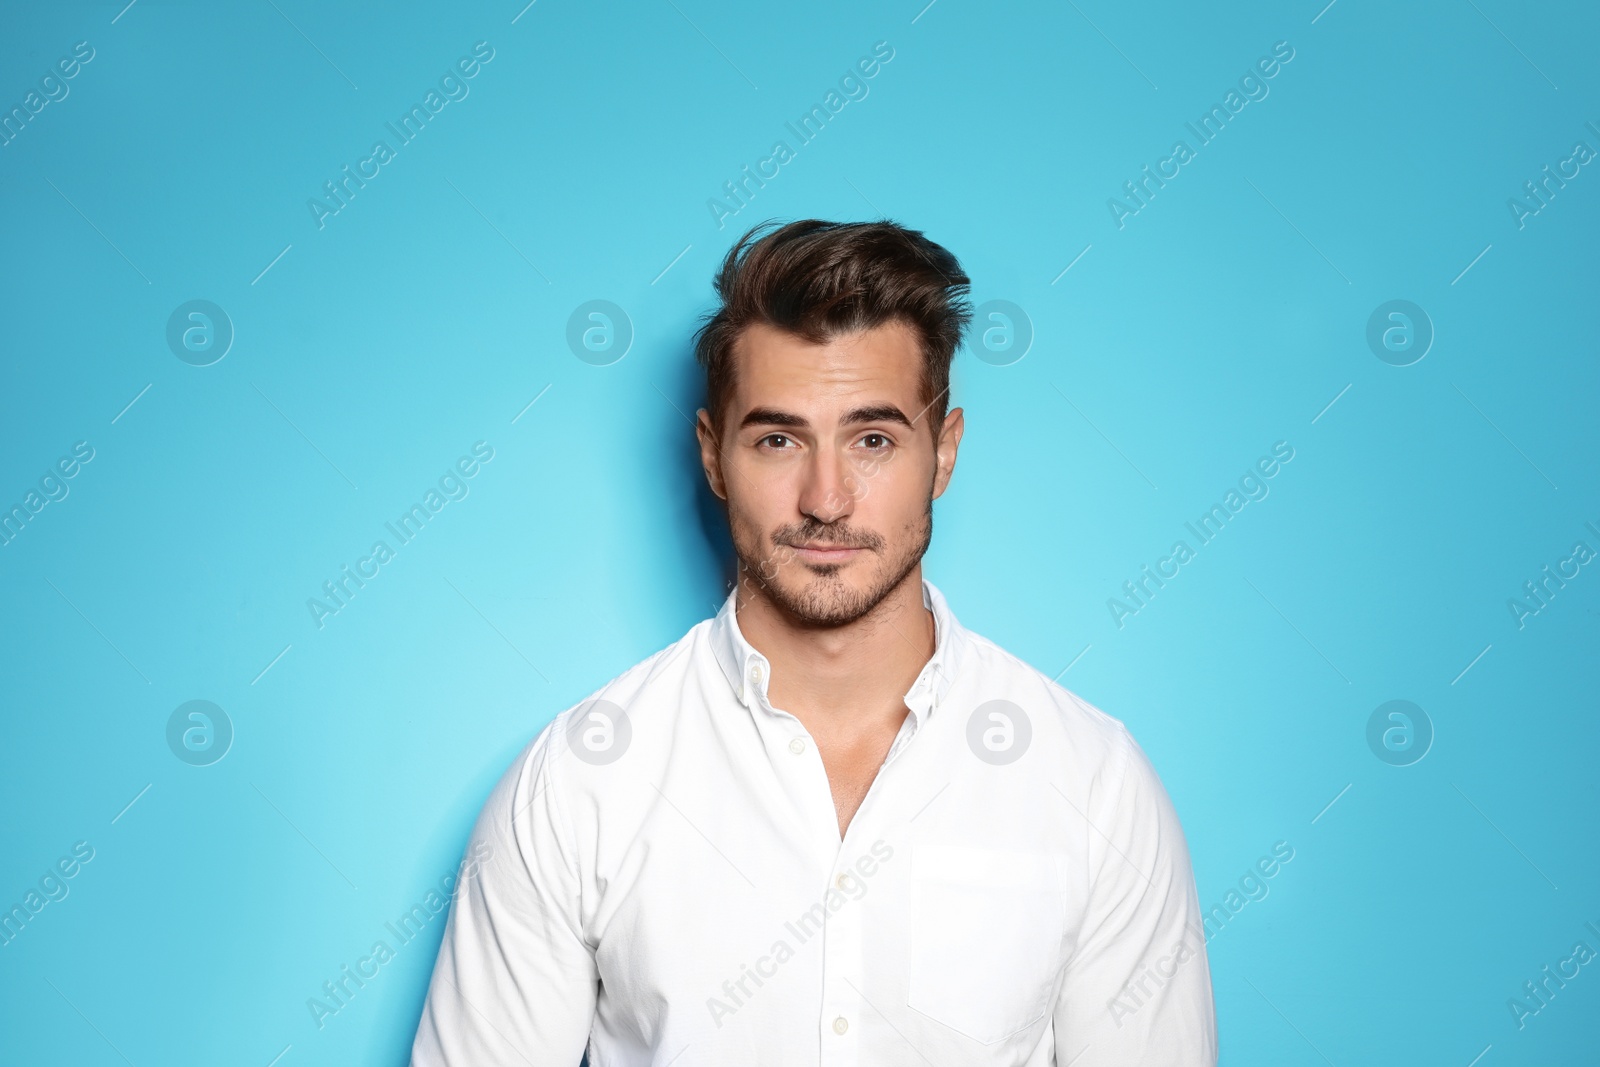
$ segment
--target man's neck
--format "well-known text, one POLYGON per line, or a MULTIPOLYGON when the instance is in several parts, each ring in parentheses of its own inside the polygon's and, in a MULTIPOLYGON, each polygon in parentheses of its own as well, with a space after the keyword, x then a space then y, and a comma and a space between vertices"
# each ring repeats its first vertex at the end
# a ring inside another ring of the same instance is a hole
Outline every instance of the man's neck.
POLYGON ((746 597, 741 591, 754 585, 741 581, 737 610, 738 626, 748 642, 768 659, 772 669, 768 695, 772 705, 797 716, 811 731, 850 734, 891 726, 896 730, 905 712, 902 698, 936 649, 936 628, 932 613, 924 606, 920 564, 866 616, 840 627, 799 626, 758 591, 746 597))

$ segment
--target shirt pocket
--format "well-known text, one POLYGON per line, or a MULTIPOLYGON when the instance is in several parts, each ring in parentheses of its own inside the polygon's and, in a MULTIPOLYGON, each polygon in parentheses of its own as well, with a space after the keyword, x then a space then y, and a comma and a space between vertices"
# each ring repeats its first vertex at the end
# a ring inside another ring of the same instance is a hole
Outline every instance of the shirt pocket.
POLYGON ((980 1043, 994 1043, 1038 1023, 1050 1009, 1050 995, 1061 964, 1068 898, 1062 859, 1052 854, 945 845, 920 845, 913 848, 911 954, 907 1006, 980 1043))

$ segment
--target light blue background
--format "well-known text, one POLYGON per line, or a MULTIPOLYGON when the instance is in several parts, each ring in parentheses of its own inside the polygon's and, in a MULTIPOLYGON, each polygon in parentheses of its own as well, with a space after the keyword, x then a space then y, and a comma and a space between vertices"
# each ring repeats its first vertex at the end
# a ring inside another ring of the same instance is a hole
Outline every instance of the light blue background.
POLYGON ((711 613, 723 597, 728 550, 699 473, 689 421, 703 386, 688 349, 714 266, 738 232, 765 218, 897 219, 957 253, 980 300, 1015 301, 1036 331, 1025 359, 999 367, 962 353, 952 379, 968 433, 925 566, 960 618, 1131 726, 1175 797, 1208 908, 1280 840, 1296 855, 1210 944, 1224 1064, 1535 1064, 1591 1060, 1600 1036, 1600 963, 1590 964, 1519 1030, 1506 1001, 1600 926, 1600 852, 1595 835, 1600 567, 1588 565, 1520 629, 1506 602, 1581 540, 1599 550, 1595 265, 1600 169, 1590 164, 1519 230, 1506 201, 1600 126, 1593 7, 1480 0, 1209 5, 832 3, 786 9, 683 0, 621 4, 314 5, 296 0, 228 4, 7 5, 0 17, 0 102, 9 110, 79 40, 96 55, 0 154, 4 206, 0 504, 9 510, 77 440, 96 455, 0 554, 5 673, 0 904, 9 909, 79 840, 96 855, 0 954, 0 1060, 84 1064, 402 1064, 444 923, 442 915, 320 1030, 305 1004, 456 865, 479 805, 510 759, 553 716, 711 613), (1296 452, 1257 500, 1120 629, 1106 605, 1279 440, 1296 452), (495 458, 321 630, 305 605, 480 439, 495 458), (322 230, 306 204, 481 40, 495 58, 322 230), (1106 204, 1282 39, 1295 58, 1121 230, 1106 204), (894 59, 722 229, 706 202, 751 164, 880 40, 894 59), (167 717, 192 698, 217 702, 235 725, 231 751, 211 767, 186 766, 166 746, 167 717), (167 317, 193 298, 220 304, 237 332, 224 360, 195 368, 167 348, 167 317), (1391 367, 1366 345, 1368 315, 1392 298, 1418 303, 1437 333, 1420 363, 1391 367), (1420 763, 1388 766, 1366 744, 1368 715, 1391 698, 1422 706, 1437 735, 1420 763), (636 330, 624 359, 594 367, 567 349, 567 317, 591 298, 617 302, 636 330))

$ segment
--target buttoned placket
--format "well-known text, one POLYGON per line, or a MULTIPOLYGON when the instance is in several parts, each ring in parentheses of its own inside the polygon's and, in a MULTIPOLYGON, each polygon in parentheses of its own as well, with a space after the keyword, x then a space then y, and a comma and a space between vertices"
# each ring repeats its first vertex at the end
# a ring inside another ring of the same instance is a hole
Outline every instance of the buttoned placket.
MULTIPOLYGON (((864 1002, 860 991, 866 980, 863 955, 865 910, 868 888, 858 899, 849 899, 835 912, 824 915, 822 1062, 833 1067, 855 1067, 859 1059, 859 1037, 863 1013, 874 1010, 864 1002)), ((885 790, 891 762, 905 750, 920 729, 920 723, 937 703, 937 688, 932 683, 932 674, 939 666, 931 661, 905 696, 908 713, 848 827, 835 855, 831 886, 843 892, 847 875, 860 880, 861 874, 848 864, 850 859, 867 853, 858 844, 872 835, 873 797, 885 790)))
MULTIPOLYGON (((796 715, 774 707, 767 698, 768 665, 759 652, 746 648, 739 695, 754 717, 781 786, 793 804, 812 842, 812 856, 827 863, 826 888, 844 893, 847 877, 862 878, 851 861, 865 852, 856 843, 872 838, 874 798, 885 790, 890 766, 905 750, 941 701, 950 680, 943 672, 950 637, 936 628, 935 652, 903 698, 909 711, 841 840, 837 832, 837 814, 825 768, 813 739, 796 715)), ((837 911, 824 910, 822 921, 822 1001, 818 1019, 821 1062, 829 1067, 858 1067, 865 1015, 873 1009, 861 999, 865 978, 863 954, 866 892, 857 899, 847 898, 837 911)))
POLYGON ((813 739, 797 717, 772 705, 767 698, 768 669, 762 657, 754 652, 747 657, 742 695, 756 721, 781 787, 798 813, 806 834, 807 851, 816 861, 828 862, 838 851, 837 817, 825 770, 813 739))
MULTIPOLYGON (((838 821, 827 776, 813 739, 796 716, 772 706, 765 693, 766 667, 754 654, 747 659, 745 696, 753 713, 770 714, 793 730, 786 747, 790 756, 803 758, 808 767, 799 775, 782 775, 803 790, 801 805, 809 817, 815 815, 805 797, 820 782, 828 830, 824 855, 831 855, 828 887, 843 893, 851 878, 862 878, 849 861, 863 851, 856 844, 870 834, 873 795, 882 792, 890 763, 908 746, 939 701, 938 660, 930 660, 904 698, 909 711, 842 839, 835 837, 838 821)), ((870 1009, 859 991, 864 983, 864 893, 858 898, 847 898, 837 911, 824 910, 822 932, 822 1009, 819 1015, 821 1062, 829 1067, 858 1067, 862 1014, 870 1009)))

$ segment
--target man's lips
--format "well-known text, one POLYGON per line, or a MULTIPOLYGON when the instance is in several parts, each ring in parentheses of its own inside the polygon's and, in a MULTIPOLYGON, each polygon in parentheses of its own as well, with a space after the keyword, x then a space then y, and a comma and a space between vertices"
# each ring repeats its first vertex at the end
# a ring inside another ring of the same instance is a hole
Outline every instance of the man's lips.
POLYGON ((796 550, 802 558, 824 561, 845 559, 860 551, 858 547, 837 545, 825 543, 802 543, 789 546, 796 550))

